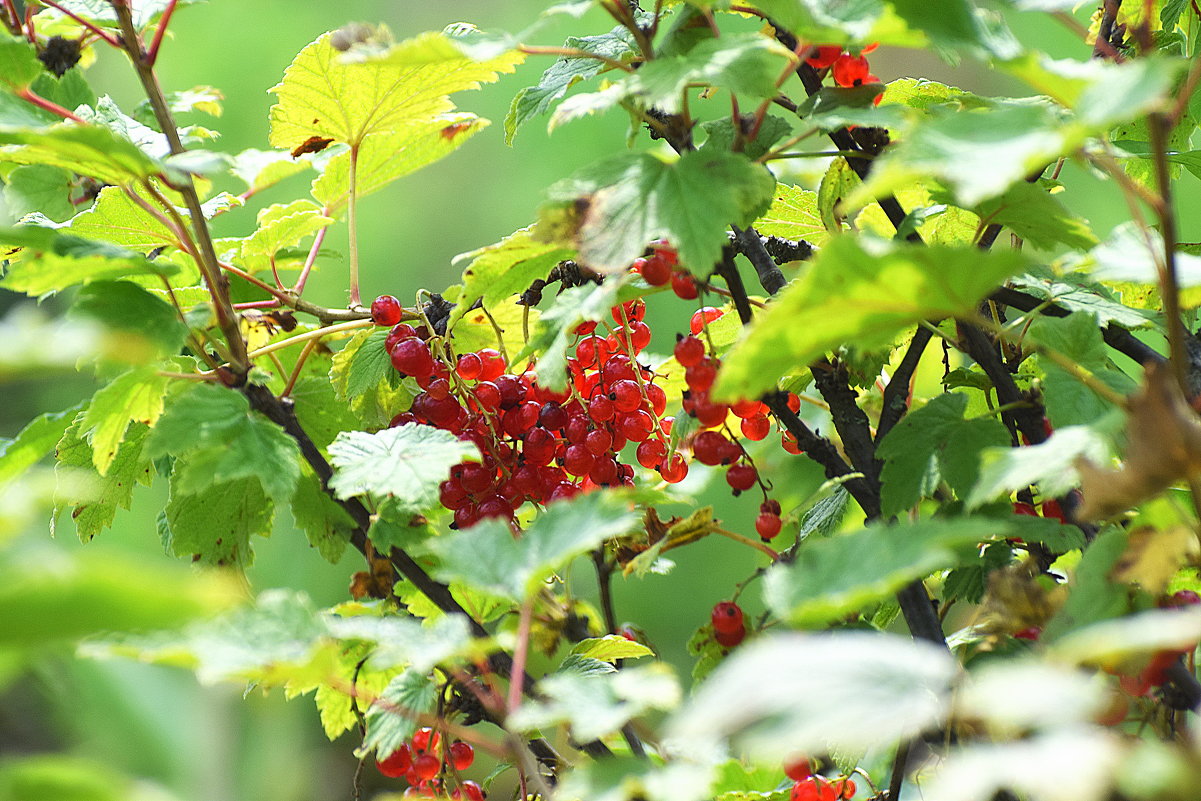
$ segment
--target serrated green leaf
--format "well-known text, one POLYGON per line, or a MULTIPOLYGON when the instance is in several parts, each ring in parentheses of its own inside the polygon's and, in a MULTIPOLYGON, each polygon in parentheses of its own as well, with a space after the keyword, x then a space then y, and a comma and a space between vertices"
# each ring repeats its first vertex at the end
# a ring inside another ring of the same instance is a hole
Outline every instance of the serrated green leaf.
MULTIPOLYGON (((668 163, 651 154, 630 154, 589 167, 549 189, 550 199, 582 208, 565 231, 553 231, 556 240, 573 243, 583 264, 604 273, 624 272, 651 240, 664 236, 677 247, 681 262, 698 275, 706 275, 721 256, 729 224, 748 225, 769 207, 775 180, 768 171, 740 154, 696 151, 683 154, 675 163, 668 163)), ((553 223, 546 226, 546 235, 551 235, 553 223)))
POLYGON ((152 477, 150 459, 145 452, 145 443, 149 430, 144 424, 136 423, 131 425, 106 474, 102 476, 94 469, 93 450, 81 433, 82 414, 63 435, 56 449, 58 485, 55 494, 55 506, 50 531, 55 531, 61 513, 69 506, 81 541, 88 542, 113 522, 118 507, 129 510, 135 484, 149 485, 152 477))
POLYGON ((1151 326, 1154 316, 1145 310, 1124 306, 1113 291, 1099 283, 1087 280, 1080 272, 1056 277, 1050 271, 1036 270, 1014 278, 1012 282, 1014 286, 1041 299, 1052 301, 1074 312, 1083 312, 1094 317, 1100 325, 1114 324, 1131 329, 1151 326))
POLYGON ((519 602, 535 591, 546 578, 572 558, 595 547, 607 539, 626 532, 639 521, 624 495, 613 491, 599 491, 551 504, 516 540, 505 521, 487 520, 467 530, 431 540, 428 547, 442 560, 436 574, 448 581, 460 581, 471 587, 519 602))
MULTIPOLYGON (((1136 390, 1136 383, 1110 363, 1104 340, 1091 315, 1074 313, 1064 318, 1035 319, 1027 333, 1032 341, 1067 358, 1079 368, 1120 394, 1127 394, 1136 390)), ((1043 373, 1042 392, 1048 420, 1057 428, 1073 425, 1086 425, 1100 419, 1114 408, 1112 403, 1098 395, 1077 377, 1043 354, 1037 354, 1035 363, 1043 373)))
POLYGON ((755 227, 762 235, 777 236, 793 240, 802 240, 819 247, 825 244, 829 237, 818 210, 817 193, 800 187, 781 183, 777 185, 774 198, 770 207, 755 223, 755 227))
POLYGON ((69 218, 75 214, 75 209, 70 202, 71 174, 61 168, 44 165, 28 165, 15 168, 5 176, 3 193, 10 214, 17 219, 32 212, 40 212, 50 219, 60 222, 69 218))
POLYGON ((142 423, 152 427, 162 413, 169 379, 160 375, 158 369, 152 366, 143 366, 125 372, 95 393, 82 419, 81 427, 93 449, 92 461, 99 474, 103 476, 108 472, 131 423, 142 423))
POLYGON ((324 449, 332 442, 339 432, 354 429, 356 420, 343 403, 338 403, 338 397, 330 381, 320 376, 307 376, 298 380, 289 396, 294 401, 294 412, 305 431, 318 447, 324 449))
POLYGON ((844 127, 867 126, 894 129, 902 128, 912 115, 899 105, 877 105, 875 101, 884 91, 883 84, 873 82, 854 87, 823 87, 799 106, 797 113, 806 123, 828 130, 844 127))
POLYGON ((196 485, 194 480, 188 478, 190 465, 187 456, 177 460, 170 482, 171 490, 160 526, 164 547, 177 557, 194 559, 209 565, 245 568, 253 563, 254 551, 249 539, 252 535, 269 536, 274 520, 274 503, 265 493, 259 481, 251 476, 213 482, 200 486, 194 493, 190 488, 196 485))
MULTIPOLYGON (((792 123, 781 117, 769 114, 765 115, 754 140, 744 142, 743 152, 752 159, 757 159, 770 151, 771 147, 792 132, 792 123)), ((719 150, 732 150, 735 139, 735 130, 733 120, 726 117, 720 119, 702 123, 701 128, 705 131, 707 136, 703 147, 719 150)))
POLYGON ((114 336, 122 351, 122 360, 133 362, 157 356, 163 357, 177 352, 185 340, 187 330, 173 307, 141 287, 128 281, 91 281, 80 290, 71 309, 71 314, 99 322, 114 336))
POLYGON ((632 667, 610 673, 587 675, 572 673, 555 673, 538 682, 539 700, 526 702, 506 720, 509 724, 522 731, 534 731, 567 722, 576 740, 584 742, 599 738, 619 730, 626 722, 649 709, 673 709, 679 702, 681 693, 677 680, 666 665, 655 664, 643 667, 632 667))
POLYGON ((336 615, 328 618, 328 626, 331 634, 341 640, 358 640, 370 643, 374 646, 368 664, 375 669, 387 669, 405 666, 424 672, 455 657, 477 655, 489 646, 473 638, 468 618, 460 614, 442 614, 431 621, 422 622, 418 618, 394 615, 373 616, 361 615, 336 615))
POLYGON ((966 497, 974 485, 979 474, 979 460, 982 449, 989 446, 1006 446, 1011 440, 1005 425, 994 419, 964 420, 968 399, 966 395, 949 393, 936 397, 924 406, 906 414, 878 446, 877 456, 885 461, 881 476, 881 505, 884 516, 899 514, 915 505, 921 498, 930 496, 942 481, 946 481, 960 498, 966 497))
POLYGON ((294 441, 277 426, 262 416, 251 412, 247 399, 238 392, 208 383, 203 383, 178 396, 160 418, 147 443, 148 453, 152 459, 169 454, 188 457, 176 466, 173 475, 173 486, 180 495, 194 495, 220 483, 249 478, 257 479, 272 498, 281 504, 290 501, 299 476, 299 450, 294 441))
POLYGON ((248 149, 234 156, 232 165, 230 170, 231 174, 243 181, 247 189, 256 192, 273 185, 293 175, 312 168, 312 161, 308 158, 293 158, 289 150, 279 150, 265 151, 254 149, 248 149))
POLYGON ((69 409, 59 412, 45 413, 33 419, 13 438, 0 441, 0 487, 19 476, 52 451, 72 424, 81 407, 77 405, 69 409))
POLYGON ((864 350, 889 345, 898 334, 920 321, 970 313, 994 286, 1026 267, 1025 257, 1013 252, 983 252, 979 249, 878 243, 844 235, 833 238, 811 263, 802 277, 779 294, 766 313, 756 318, 746 337, 727 353, 713 396, 721 398, 757 397, 775 386, 776 379, 851 341, 864 350))
POLYGON ((805 41, 836 43, 854 43, 864 41, 872 41, 877 22, 885 12, 885 4, 877 0, 854 0, 850 2, 830 3, 819 0, 758 0, 756 6, 782 25, 786 29, 805 41))
POLYGON ((102 189, 92 207, 73 218, 63 230, 82 237, 109 242, 137 251, 148 251, 157 247, 171 245, 177 241, 175 235, 158 219, 142 208, 119 188, 114 186, 102 189))
POLYGON ((620 635, 607 635, 603 637, 586 639, 573 646, 571 653, 580 656, 610 662, 621 659, 632 658, 639 658, 643 656, 654 656, 654 651, 642 644, 628 639, 620 635))
POLYGON ((28 225, 0 230, 0 243, 4 244, 3 255, 16 258, 8 263, 1 285, 10 290, 36 296, 90 281, 122 278, 142 275, 169 276, 179 271, 177 266, 165 261, 151 262, 141 255, 117 246, 61 233, 49 228, 28 225))
POLYGON ((0 553, 0 614, 6 622, 0 630, 0 648, 25 647, 39 648, 100 633, 174 628, 191 620, 229 608, 243 596, 240 586, 230 577, 215 573, 197 573, 186 567, 89 549, 71 552, 39 543, 36 547, 9 548, 0 553))
POLYGON ((370 434, 359 431, 342 432, 328 448, 334 473, 328 484, 340 499, 362 494, 393 495, 404 508, 418 513, 428 511, 438 503, 438 484, 446 479, 452 466, 465 461, 479 461, 479 449, 472 443, 458 439, 454 434, 429 426, 411 423, 370 434))
POLYGON ((985 450, 982 457, 980 477, 967 500, 967 507, 971 509, 993 500, 999 495, 1010 493, 1037 483, 1046 497, 1059 497, 1074 488, 1079 482, 1079 475, 1074 465, 1081 456, 1096 464, 1109 464, 1110 447, 1098 433, 1085 426, 1070 426, 1056 430, 1048 440, 1037 445, 1015 448, 998 448, 985 450))
MULTIPOLYGON (((119 22, 111 3, 106 0, 61 0, 57 4, 62 10, 69 11, 77 17, 103 28, 119 28, 119 22)), ((133 0, 130 4, 134 26, 139 30, 160 18, 162 14, 170 4, 167 0, 133 0)), ((78 25, 58 9, 47 9, 38 15, 48 19, 38 21, 52 26, 56 17, 72 25, 78 25)), ((194 4, 205 0, 179 0, 178 5, 183 6, 194 4)))
POLYGON ((416 716, 433 712, 439 694, 437 686, 428 674, 410 669, 393 678, 377 699, 368 708, 365 713, 366 733, 360 752, 375 751, 379 760, 383 760, 412 737, 419 725, 416 716))
POLYGON ((308 469, 302 472, 292 499, 291 510, 296 525, 304 531, 309 542, 327 562, 335 565, 339 561, 356 526, 353 520, 343 508, 331 499, 322 486, 320 480, 308 469))
MULTIPOLYGON (((560 58, 542 74, 537 85, 523 89, 515 96, 504 123, 506 143, 511 145, 519 127, 535 116, 546 113, 556 100, 564 96, 571 87, 600 73, 607 66, 598 58, 566 57, 560 58)), ((622 61, 635 52, 632 36, 625 27, 617 26, 606 34, 582 37, 568 37, 563 45, 564 49, 576 50, 601 56, 613 61, 622 61)))
MULTIPOLYGON (((412 122, 395 129, 365 136, 359 145, 355 167, 357 197, 361 197, 383 189, 389 183, 424 167, 449 155, 491 123, 470 113, 446 113, 429 119, 412 122)), ((340 211, 348 202, 351 152, 346 151, 331 158, 320 176, 312 183, 312 196, 332 211, 340 211)))
POLYGON ((0 83, 13 91, 25 89, 43 72, 43 66, 37 57, 37 49, 23 37, 17 37, 6 33, 0 36, 0 83))
POLYGON ((854 533, 807 541, 799 548, 795 562, 770 568, 765 580, 764 598, 773 613, 797 626, 812 627, 838 619, 889 597, 910 582, 934 571, 952 566, 957 560, 956 547, 989 538, 998 529, 995 521, 971 518, 955 520, 930 520, 886 526, 872 526, 854 533), (873 554, 870 561, 864 561, 863 554, 873 554))
POLYGON ((393 416, 409 406, 413 397, 391 364, 390 358, 383 346, 388 329, 375 329, 358 332, 333 358, 329 374, 330 382, 338 398, 347 402, 350 410, 361 418, 367 428, 385 427, 393 416))
POLYGON ((666 735, 695 753, 704 753, 722 741, 741 752, 765 761, 783 761, 800 753, 811 754, 887 746, 940 723, 950 703, 950 684, 960 668, 946 648, 887 633, 788 634, 766 637, 739 647, 709 678, 667 724, 666 735))
POLYGON ((102 182, 119 185, 158 175, 164 168, 162 164, 149 156, 134 143, 99 125, 81 125, 67 122, 37 131, 0 125, 0 145, 10 145, 3 152, 4 160, 24 164, 42 164, 64 168, 72 172, 90 176, 102 182))
POLYGON ((1112 574, 1127 546, 1126 532, 1119 529, 1101 533, 1087 548, 1071 577, 1071 589, 1063 605, 1045 627, 1042 639, 1047 642, 1053 642, 1063 636, 1094 623, 1119 617, 1130 610, 1130 587, 1113 579, 1112 574))
POLYGON ((487 308, 491 308, 499 302, 525 290, 537 279, 545 279, 556 264, 572 255, 572 251, 554 244, 539 240, 536 227, 532 226, 517 231, 495 244, 456 257, 456 261, 465 258, 472 258, 471 264, 463 271, 463 287, 448 323, 448 330, 461 319, 478 299, 487 308))
MULTIPOLYGON (((345 648, 339 658, 336 673, 316 686, 314 701, 320 715, 324 734, 332 741, 359 724, 358 714, 383 692, 388 683, 399 673, 394 670, 380 671, 369 668, 362 662, 371 650, 367 645, 359 643, 345 648)), ((309 691, 309 687, 302 687, 298 681, 287 686, 288 698, 309 691)))
POLYGON ((876 161, 868 180, 846 200, 851 207, 860 207, 871 199, 898 189, 915 180, 932 177, 947 186, 962 205, 970 207, 1001 194, 1026 176, 1074 149, 1083 139, 1083 133, 1063 124, 1047 105, 1015 104, 988 109, 961 111, 935 110, 927 120, 912 128, 904 139, 876 161))
POLYGON ((288 204, 275 204, 261 211, 257 218, 258 229, 243 241, 241 251, 243 258, 254 256, 272 257, 281 249, 297 245, 307 237, 334 223, 334 218, 323 215, 321 207, 307 200, 298 200, 288 204))
POLYGON ((346 63, 329 42, 331 34, 325 34, 302 50, 287 69, 281 82, 270 90, 280 100, 271 110, 270 144, 291 150, 312 136, 331 139, 354 146, 361 145, 369 134, 396 131, 407 123, 428 119, 454 109, 447 95, 497 80, 500 72, 511 72, 522 56, 512 53, 488 62, 471 61, 442 33, 426 33, 397 44, 385 57, 360 64, 346 63))
POLYGON ((999 224, 1008 228, 1035 247, 1047 249, 1062 245, 1081 250, 1093 247, 1098 241, 1085 220, 1071 214, 1052 194, 1035 184, 1022 182, 1011 187, 1003 194, 983 203, 974 209, 984 224, 999 224))

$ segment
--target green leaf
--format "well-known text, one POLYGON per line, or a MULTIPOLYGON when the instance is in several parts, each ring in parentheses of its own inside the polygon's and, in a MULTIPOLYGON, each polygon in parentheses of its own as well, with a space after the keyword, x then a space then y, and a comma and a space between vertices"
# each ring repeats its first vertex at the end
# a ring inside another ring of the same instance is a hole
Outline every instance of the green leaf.
POLYGON ((36 546, 8 548, 0 553, 0 614, 6 622, 0 631, 0 650, 14 647, 39 648, 108 631, 134 631, 176 627, 193 619, 226 609, 241 599, 242 591, 235 579, 216 573, 198 573, 180 565, 90 549, 72 551, 40 543, 36 546))
POLYGON ((729 224, 746 226, 769 208, 775 181, 768 171, 740 154, 697 151, 687 153, 671 164, 651 154, 630 154, 588 167, 548 190, 552 199, 577 208, 576 218, 556 238, 575 245, 583 264, 607 274, 626 270, 632 260, 641 254, 651 240, 664 236, 678 248, 681 263, 698 275, 706 275, 720 258, 729 224))
POLYGON ((93 449, 92 461, 99 475, 104 476, 110 468, 131 423, 141 423, 152 427, 162 413, 169 379, 159 374, 159 370, 153 366, 144 366, 127 371, 96 392, 83 417, 81 427, 93 449))
POLYGON ((921 498, 930 496, 942 481, 946 481, 961 499, 966 497, 978 478, 980 453, 987 446, 1006 446, 1010 441, 1008 430, 996 419, 963 419, 969 399, 966 395, 949 393, 934 398, 927 404, 906 414, 878 446, 877 456, 885 461, 881 476, 881 505, 884 516, 899 514, 913 507, 921 498))
MULTIPOLYGON (((532 118, 548 111, 555 101, 563 97, 571 87, 600 73, 607 66, 597 58, 577 57, 561 57, 542 74, 537 85, 522 89, 514 98, 504 123, 506 144, 511 145, 519 127, 532 118)), ((623 61, 635 53, 631 34, 625 27, 617 26, 606 34, 583 37, 568 37, 562 48, 599 55, 614 61, 623 61)))
MULTIPOLYGON (((154 248, 171 245, 177 241, 175 235, 158 219, 147 212, 118 187, 104 187, 92 207, 73 218, 64 230, 82 237, 110 242, 137 251, 148 251, 154 248)), ((186 220, 187 214, 185 210, 179 209, 186 220)))
POLYGON ((984 202, 974 209, 984 224, 998 224, 1003 225, 1035 247, 1047 249, 1062 245, 1081 250, 1092 248, 1098 241, 1085 220, 1073 215, 1051 194, 1038 185, 1023 182, 1010 187, 1003 195, 984 202))
POLYGON ((1192 652, 1201 636, 1201 610, 1194 608, 1149 609, 1136 614, 1097 621, 1073 630, 1056 640, 1049 649, 1051 658, 1072 664, 1086 664, 1116 667, 1128 656, 1151 654, 1163 651, 1192 652))
POLYGON ((324 449, 332 442, 339 432, 353 429, 357 426, 354 416, 347 408, 345 403, 340 403, 331 382, 322 376, 307 376, 298 380, 290 395, 294 403, 294 412, 305 431, 318 447, 324 449))
POLYGON ((862 207, 870 200, 895 191, 916 180, 933 178, 947 186, 962 205, 970 208, 1004 193, 1009 187, 1071 151, 1083 141, 1083 131, 1065 125, 1047 105, 1013 103, 988 109, 961 111, 935 109, 928 119, 910 129, 904 139, 892 146, 876 161, 867 181, 845 200, 850 207, 862 207))
MULTIPOLYGON (((1028 332, 1032 341, 1065 357, 1079 368, 1119 393, 1127 394, 1136 390, 1135 382, 1111 364, 1103 338, 1090 314, 1074 313, 1064 318, 1040 318, 1033 321, 1028 332)), ((1042 354, 1037 354, 1036 363, 1044 374, 1042 392, 1048 419, 1055 428, 1090 424, 1114 409, 1113 404, 1098 395, 1078 378, 1042 354)))
POLYGON ((1025 257, 1013 252, 982 252, 978 249, 871 242, 858 237, 834 237, 811 263, 803 276, 779 294, 766 313, 756 318, 746 337, 727 354, 713 396, 720 398, 757 397, 775 386, 776 379, 851 341, 861 350, 889 346, 897 335, 919 321, 972 313, 976 305, 1000 282, 1025 268, 1025 257))
POLYGON ((0 487, 15 479, 52 451, 73 422, 80 409, 78 405, 61 412, 45 413, 33 419, 12 439, 0 440, 0 487))
POLYGON ((258 480, 248 477, 209 483, 192 492, 193 481, 187 478, 190 466, 188 457, 177 460, 171 479, 171 491, 160 522, 160 534, 165 548, 177 557, 197 559, 207 565, 245 567, 253 563, 254 552, 249 540, 252 535, 269 536, 274 520, 274 503, 264 492, 258 480))
POLYGON ((101 125, 81 125, 73 123, 61 123, 50 128, 37 130, 0 126, 0 145, 11 145, 4 152, 4 160, 24 164, 42 164, 64 168, 72 172, 90 176, 104 183, 120 185, 155 176, 165 171, 163 164, 149 156, 135 144, 101 125))
POLYGON ((982 457, 980 478, 967 500, 967 507, 971 509, 993 500, 999 495, 1010 493, 1036 483, 1046 497, 1058 497, 1073 489, 1079 482, 1079 475, 1073 464, 1082 457, 1097 464, 1107 464, 1110 458, 1110 449, 1106 441, 1095 431, 1085 426, 1070 426, 1057 429, 1048 440, 1037 445, 1014 448, 994 448, 985 450, 982 457))
POLYGON ((878 105, 874 102, 884 91, 883 84, 873 82, 850 88, 837 87, 823 87, 800 105, 796 113, 807 123, 828 130, 844 127, 867 126, 894 129, 902 127, 912 115, 902 107, 895 105, 878 105))
POLYGON ((794 562, 769 568, 764 587, 765 601, 774 614, 799 627, 813 627, 844 617, 889 597, 910 582, 957 563, 956 547, 989 538, 997 529, 997 521, 967 518, 954 520, 929 520, 893 525, 875 525, 854 533, 807 541, 799 548, 794 562), (872 554, 871 560, 864 560, 863 554, 872 554))
POLYGON ((776 187, 775 195, 769 209, 755 223, 755 227, 761 235, 777 236, 793 240, 802 240, 819 247, 825 244, 829 237, 819 212, 816 192, 799 187, 780 183, 776 187))
MULTIPOLYGON (((1113 282, 1127 282, 1151 285, 1158 285, 1158 261, 1162 258, 1163 246, 1162 237, 1156 230, 1142 227, 1133 222, 1117 225, 1104 242, 1093 248, 1082 264, 1091 266, 1091 273, 1096 279, 1113 282)), ((1177 282, 1181 288, 1192 289, 1201 286, 1201 256, 1180 252, 1176 256, 1177 282)))
POLYGON ((143 275, 168 276, 178 272, 178 267, 166 261, 151 262, 139 254, 110 244, 59 233, 49 228, 27 225, 0 230, 0 243, 5 243, 4 256, 17 256, 7 267, 1 284, 9 290, 36 296, 95 280, 104 280, 143 275), (20 248, 15 255, 9 248, 20 248))
POLYGON ((137 361, 139 357, 148 358, 167 356, 178 351, 183 344, 187 331, 173 306, 130 281, 94 281, 81 288, 71 309, 72 314, 99 322, 117 337, 128 361, 137 361))
POLYGON ((416 716, 433 712, 438 698, 438 687, 427 673, 410 669, 393 678, 377 699, 367 709, 365 714, 366 734, 358 752, 363 753, 374 750, 379 760, 386 758, 412 737, 419 725, 416 716))
POLYGON ((103 477, 94 468, 93 449, 82 435, 80 414, 64 434, 56 449, 56 474, 58 478, 51 528, 52 533, 56 530, 58 520, 63 510, 69 507, 81 541, 87 542, 113 523, 118 507, 129 510, 135 484, 150 485, 152 477, 150 458, 146 455, 144 446, 149 430, 145 425, 136 423, 127 430, 122 444, 103 477))
POLYGON ((347 512, 329 497, 318 478, 307 469, 302 472, 292 499, 291 508, 296 526, 304 531, 309 542, 327 562, 337 565, 356 526, 347 512))
POLYGON ((1051 271, 1037 269, 1012 279, 1013 285, 1034 296, 1054 302, 1074 312, 1084 312, 1094 317, 1099 325, 1115 324, 1128 328, 1148 327, 1152 322, 1152 315, 1143 310, 1131 308, 1120 302, 1119 297, 1111 289, 1096 282, 1087 280, 1080 272, 1056 277, 1051 271))
POLYGON ((855 43, 873 40, 877 23, 885 12, 885 4, 879 0, 853 0, 849 2, 831 3, 820 0, 759 0, 755 5, 790 32, 806 41, 836 43, 855 43))
POLYGON ((572 648, 571 654, 611 663, 619 659, 638 658, 645 656, 654 656, 654 651, 642 644, 628 639, 620 635, 607 635, 603 637, 586 639, 579 642, 572 648))
POLYGON ((487 520, 467 530, 431 540, 428 547, 442 560, 436 574, 448 581, 460 581, 473 588, 519 602, 537 590, 545 579, 571 559, 611 538, 628 532, 639 520, 624 494, 612 491, 599 491, 550 504, 516 540, 505 521, 487 520))
POLYGON ((1075 630, 1097 622, 1119 617, 1129 611, 1130 587, 1113 580, 1112 573, 1127 548, 1127 534, 1119 529, 1101 533, 1088 547, 1071 577, 1071 589, 1063 605, 1045 627, 1042 639, 1046 642, 1052 642, 1075 630))
MULTIPOLYGON (((771 114, 765 115, 754 140, 744 142, 744 152, 749 158, 757 159, 770 151, 771 147, 793 131, 792 124, 784 118, 771 114)), ((701 127, 705 132, 707 137, 703 147, 718 150, 732 150, 735 139, 734 121, 726 116, 720 119, 702 123, 701 127)))
POLYGON ((331 384, 338 398, 347 402, 350 411, 362 418, 367 428, 385 427, 394 415, 410 406, 412 395, 399 378, 383 345, 389 329, 373 329, 357 333, 333 358, 329 374, 331 384))
POLYGON ((279 150, 265 151, 254 149, 248 149, 234 156, 230 172, 244 183, 247 189, 256 193, 293 175, 312 168, 312 161, 310 157, 293 158, 289 150, 279 150))
POLYGON ((243 259, 254 256, 271 258, 282 249, 298 245, 303 240, 335 222, 334 218, 323 215, 321 207, 307 200, 298 200, 288 204, 275 204, 260 211, 257 218, 258 229, 243 241, 241 251, 243 259))
POLYGON ((947 649, 896 635, 857 632, 853 633, 790 634, 770 636, 742 645, 711 675, 667 725, 666 736, 691 752, 704 753, 726 740, 737 751, 761 760, 778 762, 803 754, 884 747, 940 724, 950 702, 950 684, 960 669, 947 649))
MULTIPOLYGON (((57 5, 79 18, 103 28, 119 28, 119 22, 111 3, 106 0, 60 0, 57 5)), ((134 26, 139 30, 159 19, 170 3, 166 0, 134 0, 130 4, 134 26)), ((47 9, 39 15, 47 17, 44 21, 47 25, 57 24, 53 21, 56 16, 64 22, 73 26, 78 24, 57 9, 47 9)), ((180 0, 179 7, 194 4, 205 0, 180 0)))
POLYGON ((489 62, 476 62, 465 56, 448 37, 439 33, 426 33, 397 44, 384 58, 360 64, 347 63, 329 42, 331 34, 326 33, 304 48, 287 68, 283 80, 269 91, 280 99, 270 112, 271 126, 269 141, 273 146, 291 150, 315 135, 359 147, 370 134, 393 132, 412 122, 426 120, 454 109, 448 95, 497 80, 500 72, 512 72, 515 64, 521 62, 521 55, 511 53, 489 62))
POLYGON ((422 621, 417 618, 390 614, 379 616, 357 615, 339 615, 329 617, 327 623, 331 634, 341 640, 357 640, 373 644, 373 648, 368 663, 373 669, 389 669, 407 665, 424 674, 437 665, 448 663, 455 657, 481 655, 490 646, 473 638, 468 618, 460 614, 444 614, 431 621, 422 621))
POLYGON ((524 291, 537 279, 545 279, 558 262, 571 257, 572 251, 554 244, 538 240, 537 227, 531 226, 517 231, 495 244, 456 257, 455 261, 471 257, 471 264, 463 271, 463 287, 448 323, 448 329, 464 316, 477 299, 482 301, 485 308, 491 308, 499 302, 524 291))
POLYGON ((4 179, 4 198, 13 217, 18 219, 29 213, 38 212, 53 220, 61 222, 76 214, 70 201, 71 173, 60 168, 43 165, 29 165, 16 167, 4 179))
MULTIPOLYGON (((356 165, 356 191, 358 198, 378 191, 391 182, 416 171, 451 154, 469 139, 489 125, 488 121, 469 113, 450 113, 406 124, 398 129, 367 135, 359 146, 356 165)), ((349 182, 352 153, 348 150, 331 158, 322 173, 312 184, 313 197, 330 209, 341 210, 349 199, 349 182)))
POLYGON ((0 84, 14 91, 25 89, 43 72, 43 66, 37 57, 37 50, 24 38, 5 34, 0 36, 0 84))
POLYGON ((291 499, 299 474, 299 450, 294 441, 277 426, 262 416, 251 412, 247 399, 238 392, 205 382, 178 396, 160 418, 147 443, 148 452, 152 459, 166 455, 187 456, 173 471, 173 486, 180 495, 190 495, 201 492, 217 484, 247 478, 256 478, 270 497, 282 504, 291 499))
POLYGON ((506 722, 521 731, 536 731, 561 723, 568 723, 576 741, 585 742, 616 732, 631 719, 650 709, 673 709, 679 702, 681 693, 679 685, 669 668, 661 663, 641 667, 632 667, 610 673, 587 675, 572 673, 553 674, 538 682, 539 701, 526 701, 506 722))
POLYGON ((328 448, 334 473, 328 484, 340 499, 368 493, 379 496, 394 495, 405 509, 420 513, 431 509, 438 504, 438 485, 447 478, 451 467, 462 462, 480 460, 479 449, 472 443, 458 439, 454 434, 429 426, 412 423, 383 430, 373 434, 359 431, 342 432, 328 448))

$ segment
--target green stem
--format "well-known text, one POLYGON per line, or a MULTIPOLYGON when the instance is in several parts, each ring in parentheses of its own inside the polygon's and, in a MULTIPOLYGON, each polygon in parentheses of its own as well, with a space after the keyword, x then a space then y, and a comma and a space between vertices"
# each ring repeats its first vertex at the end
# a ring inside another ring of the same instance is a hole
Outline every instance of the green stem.
POLYGON ((350 155, 348 205, 348 223, 350 266, 350 279, 349 308, 354 309, 362 305, 360 296, 359 277, 359 257, 357 235, 357 163, 359 151, 357 145, 351 145, 350 155))

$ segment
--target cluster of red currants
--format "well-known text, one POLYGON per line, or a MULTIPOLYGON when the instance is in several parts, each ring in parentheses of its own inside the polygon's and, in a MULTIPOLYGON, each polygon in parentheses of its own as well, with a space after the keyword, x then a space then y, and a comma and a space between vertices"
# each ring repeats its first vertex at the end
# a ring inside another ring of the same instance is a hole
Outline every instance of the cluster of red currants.
POLYGON ((791 801, 837 801, 853 798, 857 788, 854 781, 845 776, 832 779, 813 774, 810 762, 806 759, 802 758, 785 765, 785 775, 794 781, 790 796, 791 801))
POLYGON ((377 761, 377 768, 382 774, 391 778, 404 778, 411 786, 404 792, 404 796, 447 797, 444 786, 445 781, 438 776, 448 770, 459 785, 449 794, 449 798, 470 801, 484 801, 484 792, 476 782, 468 780, 459 780, 458 773, 469 768, 474 760, 474 748, 464 741, 453 741, 439 757, 443 738, 427 726, 415 732, 410 743, 403 744, 384 759, 377 761))
POLYGON ((746 630, 743 610, 733 601, 723 601, 715 605, 711 614, 711 621, 716 642, 726 648, 732 648, 740 644, 746 636, 746 630))
POLYGON ((829 68, 837 86, 847 88, 856 87, 869 83, 879 83, 880 79, 871 72, 869 62, 865 56, 876 49, 877 44, 870 44, 859 51, 858 55, 852 55, 839 45, 818 45, 812 54, 805 59, 806 64, 818 70, 829 68))

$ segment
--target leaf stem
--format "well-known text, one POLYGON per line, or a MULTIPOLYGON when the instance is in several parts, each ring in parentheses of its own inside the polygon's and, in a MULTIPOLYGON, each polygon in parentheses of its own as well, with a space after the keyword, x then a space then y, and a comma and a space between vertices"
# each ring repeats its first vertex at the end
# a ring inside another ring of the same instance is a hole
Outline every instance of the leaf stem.
POLYGON ((570 58, 585 58, 597 60, 612 68, 633 74, 634 69, 629 65, 596 53, 593 53, 577 48, 539 46, 532 46, 523 44, 518 46, 517 51, 531 55, 554 55, 565 59, 570 58))
POLYGON ((120 39, 107 32, 88 21, 82 18, 53 0, 38 0, 39 4, 55 9, 74 21, 115 48, 122 49, 122 43, 120 39))
POLYGON ((21 18, 15 7, 13 0, 3 0, 3 6, 5 13, 3 21, 6 28, 15 36, 20 36, 22 32, 21 18))
POLYGON ((292 392, 299 377, 304 364, 318 343, 318 339, 313 339, 306 343, 299 356, 292 372, 284 388, 279 397, 284 398, 289 396, 292 392))
POLYGON ((523 693, 524 677, 524 671, 527 658, 531 631, 534 596, 530 595, 523 603, 520 610, 516 646, 514 652, 512 677, 511 675, 507 704, 508 714, 512 715, 520 706, 523 693))
POLYGON ((359 279, 359 257, 357 235, 357 166, 359 151, 358 144, 351 146, 350 153, 348 201, 348 222, 350 274, 349 307, 353 309, 361 306, 359 279))
POLYGON ((177 0, 168 0, 168 4, 162 13, 151 44, 147 52, 146 57, 147 62, 150 66, 154 66, 166 30, 177 4, 177 0))
POLYGON ((719 527, 715 527, 711 530, 715 533, 747 546, 758 550, 769 556, 773 562, 778 561, 780 557, 779 553, 764 543, 719 527))
POLYGON ((69 110, 54 102, 42 97, 27 87, 17 90, 17 96, 30 103, 65 119, 84 125, 90 125, 89 122, 79 117, 69 110))
MULTIPOLYGON (((298 299, 303 292, 309 275, 313 267, 328 230, 329 226, 325 226, 318 231, 296 283, 292 290, 298 299)), ((331 210, 327 207, 322 209, 322 216, 329 216, 331 210)))
POLYGON ((1169 348, 1169 360, 1174 376, 1184 398, 1190 397, 1188 381, 1188 356, 1184 339, 1185 333, 1182 320, 1176 258, 1177 227, 1173 204, 1171 181, 1166 152, 1168 131, 1170 123, 1164 114, 1152 113, 1147 120, 1159 194, 1155 209, 1159 217, 1163 246, 1162 261, 1157 259, 1160 289, 1167 328, 1169 348))

